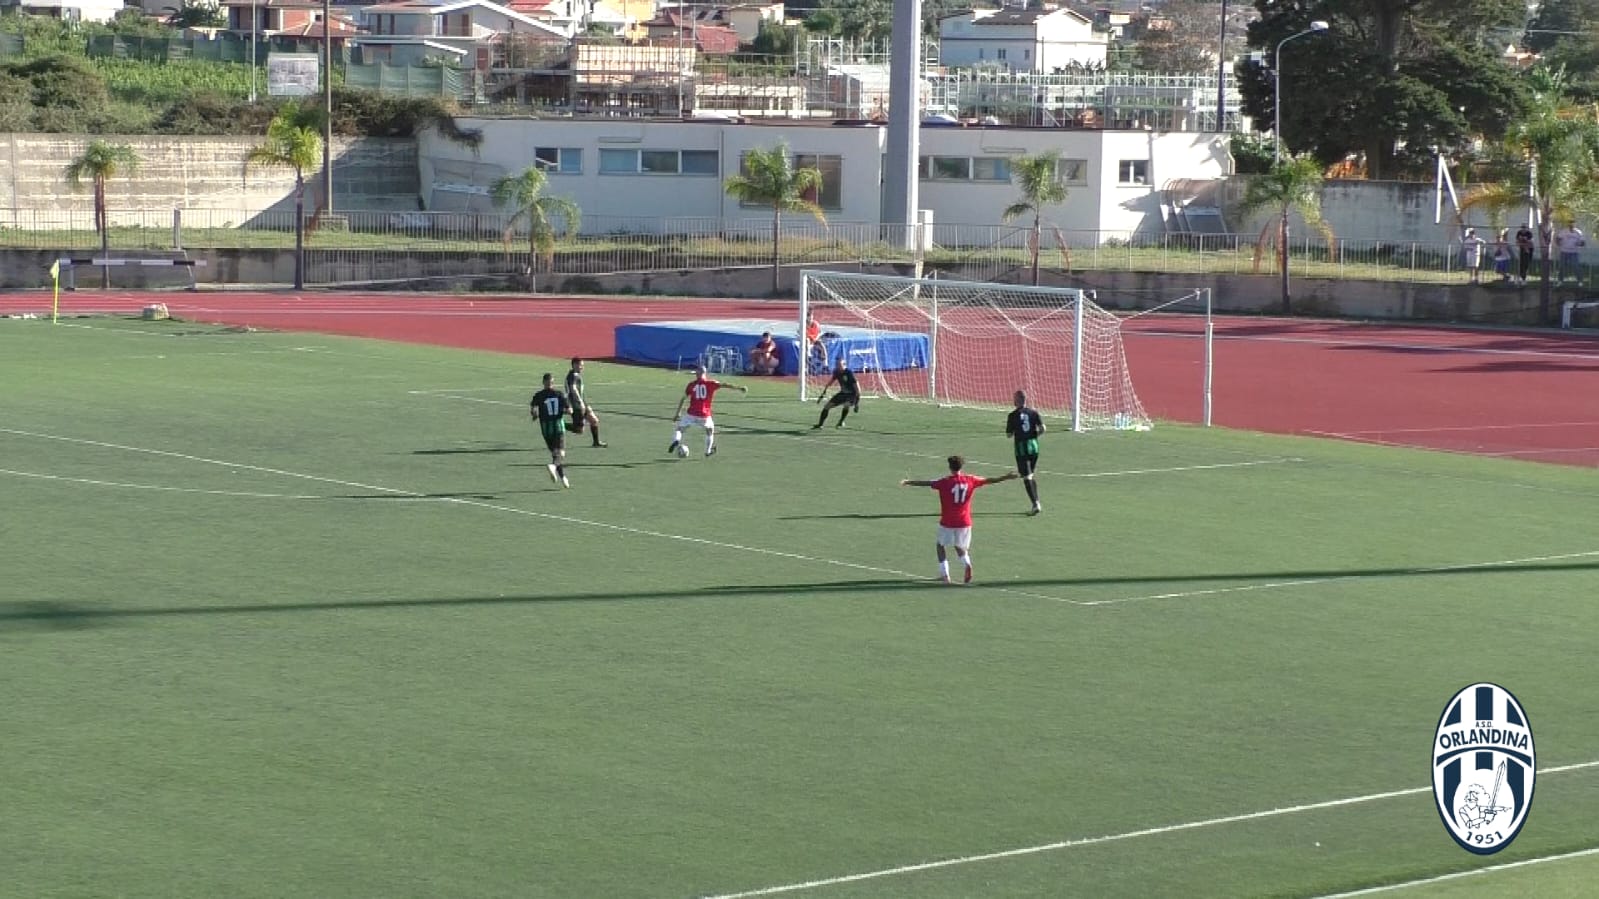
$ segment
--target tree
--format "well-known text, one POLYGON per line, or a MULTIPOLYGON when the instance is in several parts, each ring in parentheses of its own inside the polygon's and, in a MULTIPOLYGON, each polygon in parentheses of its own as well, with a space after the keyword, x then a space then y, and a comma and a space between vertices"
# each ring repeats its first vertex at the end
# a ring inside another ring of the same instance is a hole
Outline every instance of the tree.
POLYGON ((787 144, 781 143, 765 150, 753 149, 744 156, 741 172, 725 178, 724 187, 726 193, 743 203, 765 206, 772 208, 772 289, 774 294, 780 289, 781 259, 780 251, 781 219, 783 211, 796 211, 809 213, 825 225, 825 214, 813 198, 821 193, 822 175, 816 167, 796 168, 787 144))
POLYGON ((180 6, 165 8, 171 12, 165 21, 168 26, 179 28, 196 28, 227 27, 227 20, 216 3, 205 0, 181 0, 180 6))
MULTIPOLYGON (((102 256, 109 258, 109 225, 106 202, 106 184, 109 179, 135 170, 140 162, 139 156, 130 146, 123 144, 111 144, 101 140, 94 140, 89 143, 82 154, 72 160, 64 170, 65 178, 74 189, 81 187, 85 180, 92 182, 93 192, 94 227, 100 236, 102 256)), ((109 288, 109 267, 101 266, 102 288, 109 288)))
POLYGON ((1011 163, 1012 177, 1023 197, 1002 211, 1002 220, 1007 222, 1028 214, 1033 217, 1029 242, 1032 285, 1037 286, 1040 280, 1039 263, 1043 207, 1050 205, 1058 205, 1066 199, 1068 192, 1059 175, 1060 151, 1052 150, 1035 155, 1019 157, 1011 163))
POLYGON ((1523 43, 1530 50, 1540 54, 1541 60, 1552 68, 1564 69, 1567 74, 1566 92, 1574 99, 1591 100, 1599 96, 1599 26, 1599 0, 1544 0, 1537 6, 1537 13, 1528 24, 1523 43))
POLYGON ((1539 320, 1550 322, 1552 305, 1551 248, 1555 221, 1573 219, 1579 211, 1599 207, 1599 111, 1593 107, 1570 105, 1563 72, 1539 67, 1531 73, 1532 98, 1526 113, 1514 123, 1491 157, 1496 179, 1468 191, 1461 201, 1461 209, 1483 207, 1503 212, 1533 206, 1537 215, 1540 255, 1539 320))
POLYGON ((1247 28, 1250 47, 1266 52, 1265 65, 1240 64, 1239 74, 1245 112, 1258 121, 1272 121, 1275 101, 1271 65, 1281 41, 1308 28, 1312 19, 1329 21, 1329 32, 1294 42, 1282 54, 1281 88, 1283 143, 1294 151, 1309 152, 1323 164, 1337 163, 1351 154, 1364 154, 1367 175, 1375 180, 1430 173, 1434 153, 1464 149, 1482 134, 1497 140, 1524 103, 1519 74, 1500 59, 1502 35, 1520 30, 1526 14, 1522 0, 1326 0, 1313 4, 1254 0, 1261 17, 1247 28))
MULTIPOLYGON (((1278 212, 1278 259, 1281 281, 1282 312, 1289 315, 1292 310, 1289 268, 1289 213, 1296 210, 1307 224, 1318 229, 1331 245, 1333 237, 1320 213, 1320 193, 1323 182, 1321 166, 1309 156, 1284 156, 1266 173, 1252 177, 1238 209, 1245 216, 1262 209, 1272 209, 1278 212)), ((1269 223, 1262 233, 1262 244, 1270 227, 1269 223)))
POLYGON ((1220 8, 1218 4, 1191 0, 1170 0, 1156 13, 1143 14, 1138 20, 1139 26, 1131 36, 1140 68, 1149 71, 1179 73, 1214 72, 1216 66, 1215 55, 1220 34, 1220 8))
POLYGON ((508 251, 517 225, 525 220, 528 226, 530 262, 528 269, 529 289, 534 289, 534 279, 538 260, 543 259, 547 268, 553 271, 555 244, 562 234, 577 231, 580 221, 580 209, 570 198, 543 195, 548 181, 546 173, 536 165, 516 175, 502 177, 491 183, 490 194, 496 207, 510 206, 512 213, 506 224, 503 237, 508 251))
POLYGON ((264 142, 251 149, 246 160, 246 166, 285 167, 293 169, 295 176, 295 264, 294 287, 298 290, 304 288, 304 239, 305 217, 304 212, 305 172, 321 162, 322 140, 314 113, 306 107, 290 107, 279 113, 268 126, 264 142))

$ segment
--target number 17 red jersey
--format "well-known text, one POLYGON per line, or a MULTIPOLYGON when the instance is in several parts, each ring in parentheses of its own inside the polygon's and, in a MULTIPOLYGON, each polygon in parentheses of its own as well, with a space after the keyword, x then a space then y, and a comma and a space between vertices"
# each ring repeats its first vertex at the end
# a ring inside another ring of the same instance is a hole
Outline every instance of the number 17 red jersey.
POLYGON ((940 518, 940 526, 948 528, 966 528, 972 526, 971 507, 972 495, 976 489, 990 483, 987 479, 960 473, 956 473, 934 481, 931 486, 938 493, 941 507, 940 518))

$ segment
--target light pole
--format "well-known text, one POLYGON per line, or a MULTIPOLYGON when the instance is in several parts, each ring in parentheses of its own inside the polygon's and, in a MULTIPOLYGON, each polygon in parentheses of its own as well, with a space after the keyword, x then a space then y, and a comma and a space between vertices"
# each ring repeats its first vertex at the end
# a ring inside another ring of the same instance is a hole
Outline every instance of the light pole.
MULTIPOLYGON (((1324 20, 1311 21, 1307 29, 1284 38, 1276 45, 1273 70, 1274 92, 1274 169, 1280 167, 1282 152, 1281 117, 1281 63, 1283 46, 1296 39, 1327 31, 1330 25, 1324 20)), ((1291 300, 1289 266, 1289 198, 1285 195, 1282 200, 1279 241, 1282 310, 1285 315, 1291 313, 1291 300)), ((1283 183, 1282 188, 1286 189, 1287 185, 1283 183)))
POLYGON ((325 198, 325 212, 329 217, 334 211, 332 155, 331 147, 333 132, 332 44, 333 40, 331 0, 323 0, 323 95, 324 109, 323 159, 323 186, 325 198))
POLYGON ((251 82, 249 93, 249 102, 252 106, 257 101, 257 32, 259 19, 257 0, 252 0, 251 4, 250 53, 251 82))
POLYGON ((1221 11, 1220 34, 1218 45, 1218 72, 1216 132, 1225 133, 1225 80, 1227 63, 1225 50, 1228 25, 1229 4, 1227 0, 1221 0, 1221 11))
POLYGON ((1273 70, 1274 84, 1274 162, 1280 161, 1282 149, 1281 122, 1281 63, 1283 46, 1294 40, 1314 34, 1325 32, 1330 28, 1328 22, 1321 20, 1311 21, 1309 28, 1286 37, 1278 43, 1275 50, 1273 70))

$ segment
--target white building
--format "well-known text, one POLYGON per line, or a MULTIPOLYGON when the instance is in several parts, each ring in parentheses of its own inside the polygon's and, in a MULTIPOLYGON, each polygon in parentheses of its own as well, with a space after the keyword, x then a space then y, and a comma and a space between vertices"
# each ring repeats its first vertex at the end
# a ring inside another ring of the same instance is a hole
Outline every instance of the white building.
POLYGON ((487 68, 492 43, 502 35, 529 35, 537 39, 565 41, 567 36, 557 28, 489 0, 405 0, 366 7, 361 14, 363 24, 370 33, 352 39, 351 43, 360 47, 363 60, 398 65, 417 65, 430 58, 442 58, 463 68, 487 68))
POLYGON ((1090 19, 1070 9, 1032 10, 966 10, 940 19, 940 41, 939 64, 946 67, 981 67, 1023 72, 1048 73, 1075 65, 1102 68, 1106 65, 1109 33, 1095 30, 1090 19))
POLYGON ((25 14, 45 16, 71 21, 98 22, 110 22, 124 7, 124 0, 6 0, 0 3, 0 10, 15 9, 25 14))
MULTIPOLYGON (((885 128, 873 124, 844 127, 811 123, 756 124, 704 121, 461 119, 461 127, 482 129, 484 138, 477 150, 449 142, 429 131, 418 140, 423 200, 429 210, 491 213, 487 187, 496 179, 540 164, 549 174, 548 192, 573 199, 583 211, 583 232, 677 230, 693 226, 712 229, 770 220, 768 210, 742 207, 724 192, 723 179, 739 170, 742 154, 786 142, 800 165, 820 168, 824 183, 817 201, 835 224, 881 222, 886 141, 885 128)), ((1011 159, 1054 149, 1062 154, 1061 175, 1070 190, 1066 202, 1045 215, 1080 243, 1163 231, 1161 187, 1174 179, 1215 179, 1229 173, 1225 142, 1215 134, 1124 130, 969 128, 952 127, 921 130, 920 207, 934 211, 939 243, 958 243, 959 226, 991 227, 1000 223, 1000 212, 1020 197, 1010 178, 1011 159)), ((807 216, 789 216, 796 226, 812 226, 807 216)))

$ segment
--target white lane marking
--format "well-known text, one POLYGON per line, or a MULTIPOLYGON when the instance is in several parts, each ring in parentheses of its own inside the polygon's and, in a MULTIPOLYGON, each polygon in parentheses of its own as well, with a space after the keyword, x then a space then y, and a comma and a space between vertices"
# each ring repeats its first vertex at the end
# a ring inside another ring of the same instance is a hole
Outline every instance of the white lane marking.
MULTIPOLYGON (((954 857, 863 872, 734 892, 711 895, 705 899, 740 899, 796 892, 944 868, 1032 855, 1072 848, 1130 840, 1139 838, 1367 803, 1386 799, 1431 792, 1432 786, 1403 789, 1155 827, 1108 835, 1072 839, 985 853, 954 857)), ((1545 775, 1598 767, 1599 760, 1539 770, 1539 775, 1545 775)))
POLYGON ((1389 572, 1336 574, 1321 577, 1269 582, 1264 583, 1096 600, 1078 600, 1076 604, 1093 607, 1163 599, 1180 599, 1290 587, 1327 584, 1350 581, 1460 572, 1489 568, 1513 567, 1517 565, 1595 557, 1599 555, 1597 550, 1503 560, 1495 560, 1403 569, 1389 572))
MULTIPOLYGON (((1422 351, 1443 354, 1510 356, 1586 360, 1593 360, 1599 353, 1484 347, 1418 343, 1390 342, 1379 339, 1340 339, 1316 337, 1297 337, 1250 334, 1230 334, 1219 328, 1214 335, 1214 340, 1291 344, 1361 349, 1422 351)), ((1190 339, 1203 339, 1203 332, 1157 331, 1135 329, 1123 330, 1124 336, 1176 337, 1190 339)))
POLYGON ((1417 433, 1421 434, 1455 432, 1466 432, 1492 430, 1517 430, 1541 428, 1563 428, 1599 426, 1599 420, 1585 420, 1581 421, 1532 423, 1526 424, 1490 424, 1421 428, 1394 428, 1361 430, 1344 432, 1338 435, 1348 437, 1370 434, 1404 434, 1417 433))
POLYGON ((1470 869, 1432 877, 1333 894, 1326 894, 1316 899, 1341 899, 1378 894, 1413 887, 1444 882, 1539 864, 1599 854, 1599 847, 1470 869))
POLYGON ((92 486, 157 491, 189 493, 234 497, 308 500, 325 498, 317 495, 290 494, 206 489, 130 483, 36 473, 0 468, 0 473, 25 478, 76 483, 92 486))

